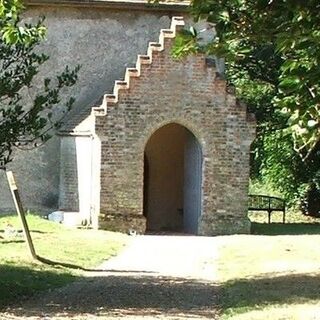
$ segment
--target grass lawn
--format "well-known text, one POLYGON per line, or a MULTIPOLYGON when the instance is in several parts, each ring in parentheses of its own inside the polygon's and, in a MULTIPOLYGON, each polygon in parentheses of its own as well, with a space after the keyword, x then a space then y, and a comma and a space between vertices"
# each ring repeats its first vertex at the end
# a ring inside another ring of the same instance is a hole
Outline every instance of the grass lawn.
MULTIPOLYGON (((80 277, 82 272, 76 268, 66 268, 58 265, 53 266, 31 260, 22 234, 9 234, 6 232, 8 223, 12 225, 17 229, 21 229, 20 221, 16 215, 11 216, 0 216, 0 309, 4 307, 8 303, 14 302, 24 296, 29 296, 41 290, 49 290, 53 288, 65 285, 80 277)), ((83 268, 91 268, 96 266, 104 260, 116 254, 126 244, 127 236, 123 234, 97 230, 68 228, 62 225, 52 222, 46 220, 34 215, 28 215, 27 218, 37 255, 52 261, 60 262, 79 266, 83 268)))
POLYGON ((217 269, 217 276, 220 289, 221 319, 244 320, 252 319, 256 320, 299 319, 303 320, 320 319, 320 224, 311 218, 304 217, 300 215, 288 214, 288 224, 281 224, 281 215, 275 215, 273 219, 276 223, 268 225, 266 221, 266 215, 260 214, 251 216, 251 220, 256 222, 252 225, 252 235, 236 235, 217 238, 219 244, 220 254, 217 269))

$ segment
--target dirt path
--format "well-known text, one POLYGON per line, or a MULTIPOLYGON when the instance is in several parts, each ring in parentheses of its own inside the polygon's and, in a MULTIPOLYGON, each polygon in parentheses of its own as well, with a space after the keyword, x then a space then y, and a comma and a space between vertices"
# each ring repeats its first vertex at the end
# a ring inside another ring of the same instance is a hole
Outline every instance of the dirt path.
POLYGON ((217 315, 215 304, 216 300, 215 279, 215 261, 217 257, 217 245, 214 238, 183 236, 138 236, 132 238, 130 243, 123 253, 101 265, 102 272, 89 273, 82 279, 68 286, 49 293, 41 297, 34 298, 24 303, 22 307, 11 308, 4 314, 0 315, 0 319, 102 319, 215 319, 217 315))

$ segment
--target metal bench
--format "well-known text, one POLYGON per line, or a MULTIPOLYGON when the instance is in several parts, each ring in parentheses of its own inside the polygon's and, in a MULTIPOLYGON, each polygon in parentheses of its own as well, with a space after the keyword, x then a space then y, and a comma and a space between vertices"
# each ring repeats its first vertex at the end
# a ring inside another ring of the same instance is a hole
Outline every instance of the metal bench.
POLYGON ((249 195, 248 207, 248 211, 266 211, 268 214, 268 223, 271 223, 271 215, 273 211, 279 211, 283 213, 283 223, 285 223, 286 210, 285 207, 286 207, 285 200, 281 198, 271 196, 261 195, 249 195))

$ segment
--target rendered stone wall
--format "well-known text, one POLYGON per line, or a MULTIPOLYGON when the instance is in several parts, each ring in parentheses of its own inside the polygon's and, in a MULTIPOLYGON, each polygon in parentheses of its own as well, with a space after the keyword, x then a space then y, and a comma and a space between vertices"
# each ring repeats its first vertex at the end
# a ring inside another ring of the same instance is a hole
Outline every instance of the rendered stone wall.
MULTIPOLYGON (((138 57, 137 70, 127 70, 126 83, 116 83, 115 95, 107 95, 101 108, 96 110, 96 133, 101 141, 101 169, 100 182, 101 186, 100 201, 101 225, 112 216, 125 216, 133 220, 135 216, 141 220, 143 209, 143 166, 145 146, 149 138, 156 130, 169 123, 178 123, 185 127, 195 135, 201 145, 203 157, 202 198, 202 212, 198 234, 209 235, 249 232, 250 225, 247 216, 247 201, 249 170, 249 149, 255 133, 255 123, 247 113, 246 107, 238 103, 234 95, 227 93, 226 82, 218 77, 214 68, 209 68, 203 55, 192 56, 178 61, 172 58, 170 52, 174 34, 168 30, 161 33, 160 45, 151 44, 148 51, 149 56, 138 57)), ((139 226, 143 230, 143 223, 139 226)))
MULTIPOLYGON (((52 6, 45 4, 26 8, 25 20, 34 20, 39 16, 46 16, 45 23, 48 28, 47 39, 43 45, 43 51, 49 55, 50 59, 43 67, 39 78, 35 84, 35 92, 44 77, 52 76, 63 69, 65 65, 74 66, 78 63, 82 66, 77 84, 68 93, 76 98, 75 109, 69 119, 78 114, 85 108, 91 107, 93 102, 104 93, 112 89, 114 81, 121 78, 126 67, 134 64, 137 54, 145 50, 145 46, 148 41, 157 37, 159 29, 169 24, 171 11, 157 11, 115 10, 107 8, 52 6)), ((29 152, 21 152, 17 149, 14 162, 9 167, 15 172, 25 206, 38 211, 49 212, 58 208, 59 204, 60 148, 60 143, 57 137, 40 149, 29 152)), ((4 175, 0 175, 0 186, 3 190, 0 194, 0 212, 13 210, 13 204, 4 175)), ((77 205, 73 202, 67 203, 61 198, 62 206, 77 211, 77 205)), ((62 170, 67 171, 62 160, 62 170)), ((75 146, 70 146, 71 152, 75 146)))
MULTIPOLYGON (((13 171, 25 210, 36 212, 48 213, 57 208, 59 193, 59 179, 60 157, 60 142, 58 138, 54 136, 46 145, 36 149, 27 151, 16 150, 15 154, 14 161, 8 164, 7 169, 13 171)), ((15 209, 11 194, 8 186, 4 172, 0 172, 0 214, 3 212, 15 213, 15 209)))

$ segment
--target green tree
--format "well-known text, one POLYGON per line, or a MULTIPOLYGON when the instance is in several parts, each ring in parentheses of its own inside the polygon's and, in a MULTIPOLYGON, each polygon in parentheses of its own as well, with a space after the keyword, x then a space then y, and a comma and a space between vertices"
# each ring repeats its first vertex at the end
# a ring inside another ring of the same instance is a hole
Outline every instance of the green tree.
POLYGON ((252 175, 271 183, 287 197, 291 202, 303 198, 309 185, 314 182, 319 185, 319 168, 320 160, 319 147, 320 94, 319 90, 320 62, 320 17, 318 13, 320 5, 316 0, 305 1, 293 0, 192 0, 191 11, 195 20, 204 19, 215 25, 216 36, 212 42, 204 46, 200 46, 198 41, 201 36, 192 28, 182 33, 178 38, 173 53, 178 56, 199 51, 218 56, 225 57, 227 82, 236 87, 237 95, 246 102, 250 110, 256 114, 258 126, 257 138, 253 146, 254 156, 252 175))
POLYGON ((319 81, 320 73, 320 18, 318 14, 320 3, 316 0, 303 1, 297 0, 218 0, 214 1, 204 0, 194 0, 191 7, 193 15, 197 18, 204 18, 211 22, 215 23, 217 35, 214 41, 204 49, 208 52, 225 56, 230 67, 240 67, 248 72, 250 79, 270 84, 274 86, 276 94, 271 103, 287 116, 287 126, 294 138, 294 147, 303 158, 307 157, 319 141, 320 103, 319 81))
POLYGON ((317 13, 320 7, 317 0, 304 1, 296 0, 217 0, 213 1, 205 0, 192 0, 191 5, 191 11, 196 20, 205 19, 215 24, 217 35, 212 43, 203 48, 197 47, 196 42, 197 35, 193 32, 189 32, 189 37, 184 37, 181 53, 199 50, 225 57, 229 67, 235 68, 240 67, 247 71, 250 79, 268 83, 276 87, 276 95, 272 103, 288 116, 288 125, 293 135, 296 149, 303 157, 307 157, 319 140, 319 78, 320 72, 318 67, 320 58, 320 18, 317 13))
POLYGON ((23 10, 23 6, 19 0, 0 0, 0 166, 4 167, 8 162, 12 161, 14 148, 28 149, 36 147, 48 140, 52 134, 53 130, 59 127, 63 118, 74 102, 74 98, 63 99, 61 93, 65 94, 65 88, 74 85, 77 79, 79 66, 72 70, 66 67, 64 71, 52 79, 47 78, 43 79, 42 89, 37 88, 37 92, 32 99, 28 98, 28 91, 32 89, 37 75, 42 65, 48 60, 48 56, 40 52, 38 46, 46 36, 46 29, 43 24, 43 19, 39 19, 35 24, 22 23, 20 16, 23 10))

